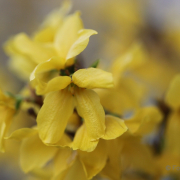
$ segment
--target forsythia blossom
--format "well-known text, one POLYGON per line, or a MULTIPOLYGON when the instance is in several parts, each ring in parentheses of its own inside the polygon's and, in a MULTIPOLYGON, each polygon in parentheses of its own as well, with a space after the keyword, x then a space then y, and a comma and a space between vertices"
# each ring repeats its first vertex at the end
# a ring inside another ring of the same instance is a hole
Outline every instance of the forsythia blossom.
MULTIPOLYGON (((83 52, 88 45, 91 36, 97 34, 95 30, 85 29, 79 12, 69 14, 71 7, 71 2, 66 0, 58 10, 52 12, 45 20, 38 30, 31 36, 20 33, 9 39, 4 46, 4 50, 10 58, 9 66, 26 84, 18 94, 0 89, 0 149, 2 153, 10 147, 4 145, 6 140, 10 145, 13 140, 18 140, 20 144, 18 144, 20 151, 19 155, 21 168, 27 176, 27 180, 98 180, 102 179, 113 180, 126 180, 161 179, 174 175, 179 179, 180 173, 172 168, 167 171, 166 166, 180 165, 180 144, 178 138, 180 134, 180 74, 174 78, 167 89, 169 81, 163 80, 159 75, 172 74, 167 67, 162 71, 161 63, 155 63, 154 59, 160 58, 157 48, 163 42, 157 42, 160 38, 153 41, 154 35, 150 38, 152 42, 146 40, 147 33, 156 33, 146 31, 146 26, 138 12, 138 5, 135 1, 131 8, 129 3, 123 3, 119 12, 119 1, 112 6, 116 14, 115 17, 111 11, 107 19, 109 26, 113 18, 117 20, 116 29, 103 27, 110 34, 102 38, 102 46, 97 48, 110 60, 97 60, 91 65, 86 66, 83 52), (156 86, 156 79, 160 83, 156 86), (119 30, 122 34, 118 36, 119 30)), ((103 6, 105 14, 111 10, 110 6, 103 6)), ((99 8, 100 15, 97 19, 101 18, 102 13, 99 8)), ((104 17, 98 25, 104 22, 104 17)))

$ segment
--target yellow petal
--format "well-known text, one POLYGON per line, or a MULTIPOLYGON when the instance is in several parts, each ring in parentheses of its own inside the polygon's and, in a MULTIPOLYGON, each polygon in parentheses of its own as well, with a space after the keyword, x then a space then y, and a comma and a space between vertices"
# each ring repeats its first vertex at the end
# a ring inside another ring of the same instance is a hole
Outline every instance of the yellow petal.
POLYGON ((91 179, 101 171, 104 167, 106 163, 107 159, 107 151, 106 142, 102 140, 100 140, 98 144, 98 145, 94 151, 90 152, 77 151, 79 152, 79 156, 82 163, 84 167, 86 174, 87 178, 90 179, 91 179))
POLYGON ((59 148, 57 155, 54 158, 54 175, 56 176, 61 172, 67 169, 67 168, 71 166, 74 161, 76 157, 76 153, 77 155, 76 151, 71 150, 73 149, 67 148, 59 148))
POLYGON ((20 160, 21 166, 24 172, 28 172, 36 168, 39 168, 44 166, 49 160, 53 158, 58 149, 55 147, 51 147, 44 145, 40 139, 39 140, 38 134, 36 134, 32 136, 23 140, 20 151, 20 160))
POLYGON ((130 119, 125 121, 125 123, 129 129, 131 133, 137 134, 138 135, 142 135, 150 133, 161 121, 163 117, 161 112, 155 107, 144 107, 146 108, 139 109, 135 115, 135 116, 130 119))
POLYGON ((44 62, 38 64, 34 70, 31 74, 30 79, 30 81, 34 80, 38 74, 52 70, 56 69, 59 70, 64 67, 64 63, 62 59, 58 57, 53 57, 48 60, 44 62))
POLYGON ((42 28, 37 32, 35 34, 33 38, 35 41, 44 42, 53 42, 55 34, 58 28, 62 26, 63 20, 65 15, 70 11, 71 7, 71 2, 68 0, 65 1, 64 0, 60 8, 54 11, 48 15, 42 25, 42 28))
POLYGON ((109 88, 113 87, 113 78, 111 73, 104 71, 100 69, 94 68, 90 68, 86 69, 81 69, 75 72, 72 77, 73 82, 79 87, 84 88, 92 89, 93 88, 109 88))
POLYGON ((59 55, 61 57, 65 59, 71 47, 76 40, 77 40, 78 36, 78 31, 82 29, 83 29, 83 25, 81 20, 80 17, 79 13, 74 13, 74 14, 67 17, 64 22, 62 26, 63 27, 60 27, 55 38, 55 45, 57 52, 59 55))
POLYGON ((106 115, 106 119, 105 121, 106 127, 105 134, 102 138, 107 140, 114 139, 120 136, 125 132, 126 132, 128 128, 127 127, 124 122, 124 121, 116 117, 110 115, 106 115))
POLYGON ((52 180, 88 180, 86 176, 85 172, 83 168, 83 166, 79 159, 77 159, 73 165, 69 168, 61 173, 57 176, 52 178, 52 180))
POLYGON ((5 143, 4 138, 6 134, 9 129, 9 127, 12 121, 12 117, 14 113, 14 110, 10 109, 11 108, 0 107, 0 150, 1 152, 5 152, 5 143))
POLYGON ((120 142, 116 139, 113 140, 107 141, 106 142, 107 144, 108 158, 106 165, 102 171, 101 174, 105 175, 104 176, 114 180, 119 180, 121 176, 121 158, 120 160, 121 155, 122 143, 118 143, 120 142))
MULTIPOLYGON (((68 146, 69 147, 72 141, 70 137, 66 134, 64 133, 61 138, 60 141, 59 141, 54 145, 53 146, 55 146, 59 147, 57 146, 63 147, 67 147, 68 146)), ((51 147, 52 145, 50 144, 51 147)), ((46 144, 48 145, 50 145, 48 144, 46 144)))
POLYGON ((39 95, 43 95, 53 91, 57 91, 65 88, 71 83, 71 78, 67 76, 60 76, 56 77, 51 80, 47 83, 46 83, 39 81, 38 87, 37 85, 36 87, 36 93, 39 95))
POLYGON ((171 106, 172 108, 177 109, 180 107, 180 93, 179 95, 180 89, 180 75, 177 75, 173 80, 171 83, 167 93, 166 96, 165 100, 167 104, 171 106))
POLYGON ((40 136, 40 137, 44 143, 51 144, 57 143, 61 138, 63 134, 67 124, 67 122, 73 112, 74 107, 73 98, 72 94, 66 90, 62 90, 60 91, 52 92, 48 93, 46 97, 45 98, 44 103, 38 114, 37 119, 38 128, 40 136))
POLYGON ((75 135, 74 139, 70 147, 72 147, 73 150, 81 149, 80 150, 89 152, 93 151, 96 147, 98 143, 98 139, 97 141, 91 141, 91 138, 88 136, 87 131, 84 123, 78 130, 75 135))
POLYGON ((66 60, 70 59, 76 56, 82 52, 87 46, 89 41, 89 37, 93 35, 97 34, 97 32, 93 30, 89 29, 83 29, 78 32, 78 37, 76 41, 74 42, 69 51, 66 57, 66 60))
POLYGON ((45 45, 47 44, 42 44, 37 42, 33 42, 26 34, 22 33, 21 33, 17 35, 13 38, 13 49, 14 47, 13 53, 18 54, 22 54, 29 58, 33 61, 37 63, 40 63, 47 60, 48 59, 52 58, 51 57, 56 55, 55 49, 51 46, 45 45))
POLYGON ((179 156, 180 148, 180 141, 176 139, 180 136, 179 126, 180 128, 180 117, 179 112, 172 112, 174 113, 170 114, 168 121, 166 130, 165 135, 165 151, 170 154, 177 156, 179 156))
POLYGON ((121 56, 115 60, 111 68, 111 70, 115 79, 115 81, 119 81, 119 78, 121 78, 122 74, 123 73, 128 70, 130 69, 134 69, 141 66, 142 64, 146 62, 147 57, 146 52, 142 45, 143 44, 138 43, 134 43, 131 48, 122 56, 121 56))
POLYGON ((79 115, 84 119, 88 136, 89 136, 92 141, 96 140, 103 136, 105 132, 105 113, 103 108, 101 104, 100 105, 100 100, 97 94, 92 90, 87 89, 83 89, 77 88, 75 92, 75 97, 77 105, 76 106, 77 110, 79 115))
POLYGON ((5 139, 10 139, 21 140, 25 138, 27 138, 37 133, 37 130, 36 129, 28 128, 21 128, 23 129, 19 129, 13 132, 9 137, 5 137, 5 139))

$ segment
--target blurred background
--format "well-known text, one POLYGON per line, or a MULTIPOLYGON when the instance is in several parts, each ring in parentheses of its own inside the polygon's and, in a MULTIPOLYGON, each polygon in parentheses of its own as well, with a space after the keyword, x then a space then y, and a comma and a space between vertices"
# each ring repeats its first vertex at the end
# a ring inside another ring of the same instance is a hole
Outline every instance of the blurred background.
MULTIPOLYGON (((98 35, 91 37, 89 45, 82 54, 83 59, 86 61, 86 66, 90 65, 94 60, 101 58, 102 67, 106 69, 113 60, 122 54, 136 41, 141 41, 148 51, 148 55, 151 59, 151 63, 146 67, 149 74, 142 77, 153 87, 159 87, 156 94, 157 98, 164 92, 173 76, 180 70, 180 1, 176 0, 108 0, 74 0, 71 12, 77 11, 77 10, 81 12, 85 28, 93 29, 97 31, 98 35), (151 68, 155 70, 158 66, 156 74, 151 75, 151 68), (166 82, 162 80, 166 78, 166 82), (162 79, 161 83, 158 82, 162 79)), ((3 50, 3 45, 6 40, 20 32, 24 32, 31 36, 39 27, 43 20, 52 10, 60 7, 62 0, 27 0, 0 0, 0 75, 0 87, 4 90, 18 92, 25 83, 9 70, 8 65, 8 59, 3 50)), ((6 155, 0 155, 0 180, 18 180, 24 178, 19 167, 16 153, 10 156, 6 155), (16 158, 17 163, 14 163, 16 158)))

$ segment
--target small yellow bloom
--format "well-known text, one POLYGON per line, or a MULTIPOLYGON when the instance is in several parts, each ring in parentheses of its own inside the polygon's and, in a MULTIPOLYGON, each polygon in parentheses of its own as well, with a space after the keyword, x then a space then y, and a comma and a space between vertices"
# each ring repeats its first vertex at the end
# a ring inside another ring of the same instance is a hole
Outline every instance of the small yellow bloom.
POLYGON ((105 114, 102 106, 98 96, 91 88, 108 88, 113 87, 113 79, 111 73, 106 72, 102 70, 93 68, 83 69, 78 70, 72 75, 72 79, 67 76, 58 76, 52 79, 46 83, 42 81, 43 72, 52 69, 58 69, 57 63, 59 62, 53 58, 49 60, 38 65, 31 75, 31 80, 35 81, 37 93, 41 95, 47 94, 44 101, 44 104, 40 110, 37 117, 37 121, 40 137, 44 143, 51 144, 57 143, 61 137, 67 125, 68 120, 72 114, 75 106, 77 110, 79 115, 83 118, 85 122, 88 135, 92 141, 96 140, 103 136, 105 132, 105 114))

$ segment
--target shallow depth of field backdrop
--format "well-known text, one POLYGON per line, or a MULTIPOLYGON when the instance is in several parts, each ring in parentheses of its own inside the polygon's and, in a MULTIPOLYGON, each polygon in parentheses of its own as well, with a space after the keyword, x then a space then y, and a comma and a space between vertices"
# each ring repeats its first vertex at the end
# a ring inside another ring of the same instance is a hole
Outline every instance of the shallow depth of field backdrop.
MULTIPOLYGON (((93 29, 97 31, 99 35, 92 36, 87 48, 83 51, 81 55, 84 58, 87 68, 94 60, 101 59, 100 65, 106 70, 113 60, 128 50, 135 41, 141 42, 148 51, 148 58, 150 58, 151 63, 144 67, 148 71, 145 76, 142 71, 138 74, 143 77, 144 82, 149 89, 148 99, 146 103, 152 99, 162 99, 173 77, 180 72, 180 1, 176 0, 92 0, 72 0, 73 5, 71 12, 73 12, 77 10, 81 12, 81 16, 83 20, 85 28, 89 29, 93 29)), ((5 54, 2 47, 5 41, 17 33, 24 32, 30 35, 37 29, 47 15, 54 9, 59 8, 62 0, 0 0, 0 78, 1 87, 4 91, 17 92, 23 87, 24 82, 18 79, 16 75, 11 72, 8 67, 8 58, 5 54)), ((7 150, 6 154, 0 154, 0 180, 19 180, 24 178, 24 174, 17 163, 17 157, 13 153, 13 149, 7 150)), ((177 141, 179 141, 179 137, 177 137, 177 141)))

